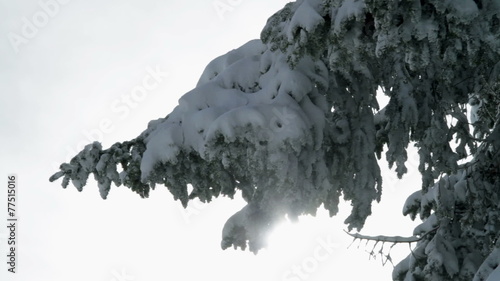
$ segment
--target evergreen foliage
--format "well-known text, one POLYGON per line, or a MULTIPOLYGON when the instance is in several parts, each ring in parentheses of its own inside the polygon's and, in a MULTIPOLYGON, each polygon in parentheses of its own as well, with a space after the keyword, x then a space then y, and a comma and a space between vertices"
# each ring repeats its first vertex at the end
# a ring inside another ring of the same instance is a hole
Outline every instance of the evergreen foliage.
POLYGON ((151 122, 143 133, 133 140, 115 144, 104 151, 98 142, 89 145, 51 177, 51 181, 63 177, 63 188, 71 181, 80 191, 93 173, 103 199, 107 197, 112 182, 118 186, 123 184, 145 198, 156 184, 163 184, 185 206, 195 197, 206 203, 220 195, 233 197, 238 189, 248 205, 230 218, 224 227, 222 247, 246 247, 255 252, 264 246, 264 235, 270 226, 285 215, 291 218, 304 214, 314 214, 321 205, 333 215, 337 214, 340 197, 351 202, 353 209, 346 221, 349 229, 360 229, 371 212, 371 202, 380 200, 382 193, 382 179, 379 167, 384 158, 401 178, 406 172, 407 146, 414 143, 420 156, 421 189, 409 197, 404 207, 404 213, 414 219, 418 214, 423 221, 414 231, 415 236, 427 234, 418 241, 414 251, 394 269, 393 280, 486 280, 500 262, 500 96, 500 2, 495 0, 386 0, 300 0, 288 4, 269 19, 261 34, 261 40, 254 40, 212 61, 205 70, 196 87, 181 98, 177 107, 167 116, 151 122), (376 98, 381 91, 391 99, 386 107, 380 109, 376 98), (194 188, 188 194, 188 184, 194 188))

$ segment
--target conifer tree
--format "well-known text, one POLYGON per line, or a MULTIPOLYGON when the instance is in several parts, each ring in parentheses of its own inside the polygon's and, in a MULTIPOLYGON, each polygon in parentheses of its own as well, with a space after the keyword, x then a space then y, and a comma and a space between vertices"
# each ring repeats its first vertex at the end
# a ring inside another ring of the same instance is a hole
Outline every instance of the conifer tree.
POLYGON ((175 198, 185 206, 195 197, 206 203, 220 195, 234 197, 239 190, 248 205, 229 218, 223 229, 222 248, 239 247, 256 252, 264 246, 265 232, 285 215, 293 219, 305 214, 314 214, 321 205, 333 216, 337 213, 340 198, 351 202, 353 210, 345 222, 349 229, 361 230, 371 211, 372 202, 381 200, 383 183, 379 165, 393 167, 400 178, 406 173, 407 147, 412 144, 418 147, 422 185, 404 204, 404 214, 414 219, 418 214, 423 221, 414 231, 416 247, 394 270, 393 280, 486 280, 500 262, 500 83, 500 2, 493 0, 300 0, 288 4, 269 19, 258 40, 254 40, 212 61, 206 68, 195 88, 181 98, 177 107, 168 116, 150 122, 146 130, 133 140, 115 144, 104 150, 99 143, 90 144, 50 178, 51 182, 62 177, 63 188, 70 182, 81 191, 91 173, 97 182, 102 199, 107 197, 112 183, 118 186, 123 184, 145 198, 157 184, 166 186, 175 198), (388 105, 380 109, 376 95, 388 95, 388 105))

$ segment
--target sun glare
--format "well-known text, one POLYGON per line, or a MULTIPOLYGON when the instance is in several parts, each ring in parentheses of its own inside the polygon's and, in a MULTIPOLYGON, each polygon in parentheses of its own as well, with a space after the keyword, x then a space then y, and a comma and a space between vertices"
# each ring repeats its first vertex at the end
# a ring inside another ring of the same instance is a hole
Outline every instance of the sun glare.
POLYGON ((283 255, 288 255, 301 254, 313 248, 318 244, 320 240, 328 240, 331 245, 336 236, 338 238, 340 227, 335 227, 336 223, 335 220, 331 218, 319 216, 315 217, 309 216, 301 216, 297 222, 293 222, 287 219, 283 222, 277 225, 270 234, 267 239, 268 245, 267 249, 270 253, 275 254, 283 253, 283 255))

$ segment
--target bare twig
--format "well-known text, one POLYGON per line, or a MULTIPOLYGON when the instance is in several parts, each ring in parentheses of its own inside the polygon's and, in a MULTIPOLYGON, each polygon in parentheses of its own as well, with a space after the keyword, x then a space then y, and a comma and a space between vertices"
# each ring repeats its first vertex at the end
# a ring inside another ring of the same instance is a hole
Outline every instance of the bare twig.
POLYGON ((352 237, 356 240, 357 239, 370 241, 374 241, 378 242, 399 244, 402 243, 413 243, 417 242, 421 240, 429 234, 435 231, 439 228, 439 226, 419 236, 404 237, 400 236, 386 236, 382 235, 376 236, 370 236, 362 235, 358 233, 349 233, 348 231, 344 230, 348 235, 352 237))

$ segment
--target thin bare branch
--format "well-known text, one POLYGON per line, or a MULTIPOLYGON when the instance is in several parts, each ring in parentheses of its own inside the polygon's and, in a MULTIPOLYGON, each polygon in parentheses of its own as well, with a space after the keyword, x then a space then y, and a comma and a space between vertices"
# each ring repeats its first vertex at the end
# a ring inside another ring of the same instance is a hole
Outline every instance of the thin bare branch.
POLYGON ((386 236, 382 235, 376 236, 370 236, 362 235, 358 233, 349 233, 348 231, 344 230, 348 235, 352 237, 356 240, 357 239, 371 241, 381 242, 385 243, 385 242, 397 244, 404 243, 414 243, 419 241, 429 234, 437 230, 440 227, 437 227, 427 232, 422 235, 418 236, 405 237, 399 236, 386 236))

